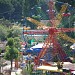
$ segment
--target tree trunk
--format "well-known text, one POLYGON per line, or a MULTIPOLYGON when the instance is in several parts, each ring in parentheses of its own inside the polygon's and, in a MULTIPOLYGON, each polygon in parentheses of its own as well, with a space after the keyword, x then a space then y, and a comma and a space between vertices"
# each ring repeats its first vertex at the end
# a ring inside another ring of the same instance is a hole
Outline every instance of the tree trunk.
POLYGON ((12 59, 11 61, 11 71, 12 69, 12 59))
POLYGON ((0 59, 0 74, 1 72, 1 63, 2 65, 1 60, 1 56, 0 59))
POLYGON ((19 66, 18 63, 18 59, 15 59, 15 67, 17 70, 19 66))
POLYGON ((1 72, 1 64, 0 66, 0 74, 1 72))

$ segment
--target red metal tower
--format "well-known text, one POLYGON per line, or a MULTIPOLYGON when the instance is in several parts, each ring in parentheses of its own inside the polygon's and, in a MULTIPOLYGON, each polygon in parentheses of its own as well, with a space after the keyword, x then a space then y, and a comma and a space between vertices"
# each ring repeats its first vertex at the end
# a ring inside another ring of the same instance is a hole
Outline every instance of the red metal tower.
MULTIPOLYGON (((58 42, 57 37, 58 35, 62 38, 73 43, 75 43, 75 39, 73 39, 69 37, 65 34, 63 33, 66 32, 75 31, 75 28, 57 28, 57 27, 60 23, 62 19, 63 15, 62 15, 65 11, 66 10, 68 5, 66 4, 62 5, 62 7, 60 11, 61 12, 57 14, 59 15, 54 16, 54 10, 53 12, 54 8, 54 3, 52 0, 50 1, 49 2, 49 9, 50 7, 49 11, 50 21, 51 27, 48 27, 46 30, 46 31, 48 34, 48 36, 45 41, 41 51, 37 57, 34 61, 37 66, 39 63, 40 58, 41 58, 46 54, 47 50, 50 46, 52 43, 53 45, 53 55, 55 55, 59 54, 60 56, 60 60, 63 61, 69 61, 64 57, 67 57, 66 53, 64 51, 61 47, 59 43, 58 42)), ((34 23, 39 26, 43 26, 41 27, 46 26, 40 22, 37 21, 29 17, 27 17, 27 21, 28 19, 29 21, 34 23)), ((40 34, 43 32, 41 31, 45 32, 45 30, 39 31, 40 34)))

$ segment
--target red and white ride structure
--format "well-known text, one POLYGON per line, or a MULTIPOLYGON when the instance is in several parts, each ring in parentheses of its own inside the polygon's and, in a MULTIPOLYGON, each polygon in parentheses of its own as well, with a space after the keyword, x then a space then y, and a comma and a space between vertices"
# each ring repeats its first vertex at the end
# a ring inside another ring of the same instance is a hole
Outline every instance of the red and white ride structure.
POLYGON ((66 53, 64 51, 60 45, 60 44, 57 39, 57 36, 59 36, 65 40, 69 41, 70 42, 75 43, 75 39, 73 39, 69 37, 65 34, 63 33, 67 32, 71 32, 75 31, 75 28, 58 28, 58 26, 60 23, 62 19, 63 15, 63 14, 66 10, 68 6, 68 4, 66 4, 66 3, 62 5, 60 12, 60 13, 57 14, 59 15, 54 16, 54 12, 53 9, 54 11, 54 6, 55 2, 54 2, 51 0, 50 0, 48 6, 49 4, 49 11, 50 21, 49 19, 51 26, 51 27, 46 27, 46 25, 45 25, 42 23, 29 17, 27 17, 27 20, 35 24, 41 28, 45 27, 47 28, 44 28, 46 29, 34 31, 28 32, 24 32, 24 34, 46 34, 47 32, 48 36, 45 40, 44 44, 41 51, 37 57, 36 57, 34 61, 36 65, 39 65, 40 64, 39 61, 42 57, 43 58, 51 44, 54 44, 52 45, 53 47, 53 53, 52 51, 53 56, 55 56, 59 54, 60 56, 60 60, 64 62, 65 61, 70 61, 65 58, 66 57, 67 57, 66 53))

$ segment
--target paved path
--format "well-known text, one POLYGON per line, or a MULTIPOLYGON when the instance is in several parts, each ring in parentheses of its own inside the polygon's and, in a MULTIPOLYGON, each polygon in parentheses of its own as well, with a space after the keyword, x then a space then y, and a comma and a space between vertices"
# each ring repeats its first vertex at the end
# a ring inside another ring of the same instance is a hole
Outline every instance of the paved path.
POLYGON ((63 65, 63 68, 67 68, 71 70, 75 70, 75 63, 71 63, 67 62, 63 65))
POLYGON ((22 70, 23 69, 18 68, 18 69, 11 72, 11 75, 17 75, 15 74, 21 75, 23 74, 21 74, 22 70))
MULTIPOLYGON (((17 75, 15 74, 21 75, 22 69, 19 68, 17 69, 14 68, 15 64, 14 66, 14 61, 13 63, 13 68, 11 74, 12 75, 17 75)), ((10 63, 9 64, 3 67, 3 72, 5 70, 9 70, 11 66, 10 63)))

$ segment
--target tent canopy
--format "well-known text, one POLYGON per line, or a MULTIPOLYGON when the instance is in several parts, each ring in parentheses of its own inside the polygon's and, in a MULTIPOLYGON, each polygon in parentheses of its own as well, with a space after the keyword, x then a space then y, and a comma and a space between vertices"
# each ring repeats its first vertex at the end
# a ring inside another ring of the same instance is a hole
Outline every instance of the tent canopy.
POLYGON ((40 43, 36 45, 27 50, 26 49, 26 53, 39 53, 41 51, 43 44, 44 43, 40 43))
POLYGON ((31 49, 39 48, 40 49, 41 48, 42 49, 44 43, 40 43, 30 48, 31 49))
POLYGON ((72 49, 75 49, 75 43, 69 47, 72 49))
POLYGON ((25 53, 33 53, 33 50, 29 49, 25 51, 27 52, 25 53))
POLYGON ((39 53, 40 52, 42 48, 44 43, 40 43, 30 48, 32 50, 33 50, 34 53, 39 53))

